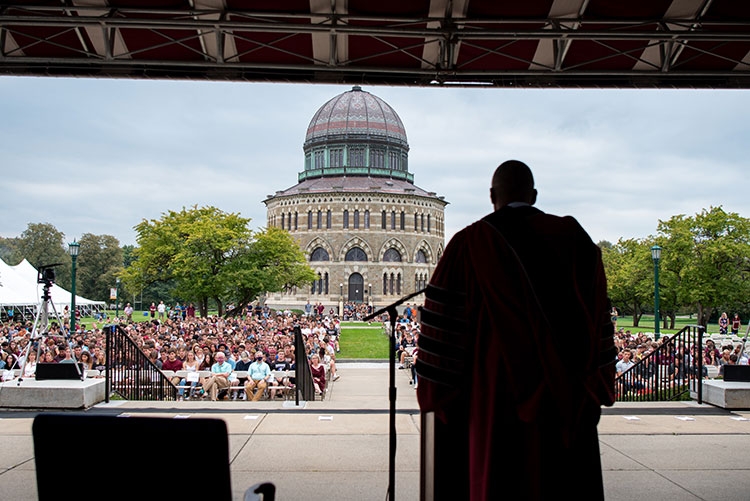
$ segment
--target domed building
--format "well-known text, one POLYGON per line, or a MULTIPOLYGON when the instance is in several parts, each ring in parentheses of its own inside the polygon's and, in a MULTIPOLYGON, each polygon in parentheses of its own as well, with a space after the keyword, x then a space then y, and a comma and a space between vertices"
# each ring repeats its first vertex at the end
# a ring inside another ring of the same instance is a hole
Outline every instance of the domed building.
POLYGON ((356 86, 325 103, 313 116, 307 129, 304 145, 304 171, 298 174, 298 184, 267 197, 264 202, 267 208, 267 225, 288 230, 297 241, 319 278, 311 286, 268 295, 266 302, 272 306, 302 309, 307 302, 335 308, 346 301, 384 306, 407 294, 413 293, 425 287, 444 248, 444 210, 447 203, 444 198, 414 185, 414 176, 408 169, 409 147, 405 128, 398 114, 382 99, 356 86))

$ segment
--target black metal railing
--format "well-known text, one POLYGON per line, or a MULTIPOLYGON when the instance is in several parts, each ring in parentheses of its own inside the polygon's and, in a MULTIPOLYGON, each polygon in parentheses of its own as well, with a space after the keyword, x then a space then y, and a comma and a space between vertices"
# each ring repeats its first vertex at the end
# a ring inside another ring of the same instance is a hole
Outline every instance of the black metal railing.
POLYGON ((664 338, 657 349, 645 356, 640 360, 633 360, 635 365, 615 378, 615 387, 618 401, 667 401, 680 400, 693 393, 697 396, 698 404, 702 403, 702 380, 704 376, 703 351, 703 335, 706 329, 701 326, 687 326, 675 334, 664 338))
POLYGON ((109 401, 110 394, 116 394, 125 399, 130 400, 168 401, 177 399, 177 388, 147 356, 123 328, 118 325, 110 325, 105 328, 106 334, 106 348, 105 401, 109 401))

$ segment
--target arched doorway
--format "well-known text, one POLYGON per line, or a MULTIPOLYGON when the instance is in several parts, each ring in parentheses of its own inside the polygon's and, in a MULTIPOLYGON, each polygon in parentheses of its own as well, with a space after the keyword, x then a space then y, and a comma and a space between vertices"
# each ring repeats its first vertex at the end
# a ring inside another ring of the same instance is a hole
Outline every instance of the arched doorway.
POLYGON ((352 302, 359 303, 363 302, 364 294, 364 280, 362 275, 358 273, 353 273, 349 276, 348 283, 348 301, 352 302))

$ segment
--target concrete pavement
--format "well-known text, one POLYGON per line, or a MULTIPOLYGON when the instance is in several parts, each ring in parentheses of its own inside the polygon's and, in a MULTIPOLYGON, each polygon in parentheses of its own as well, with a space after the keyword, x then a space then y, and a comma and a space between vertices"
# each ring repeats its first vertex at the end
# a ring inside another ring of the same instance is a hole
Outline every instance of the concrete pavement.
MULTIPOLYGON (((114 401, 92 407, 87 413, 163 416, 172 418, 213 417, 225 419, 229 432, 230 458, 234 499, 240 500, 248 486, 265 480, 276 484, 278 500, 384 500, 388 490, 389 429, 388 366, 384 363, 341 363, 337 367, 342 377, 331 386, 325 401, 308 402, 230 402, 173 402, 163 403, 114 401)), ((690 402, 648 404, 624 403, 605 410, 599 428, 606 497, 610 500, 706 500, 729 501, 750 499, 750 411, 730 411, 690 402)), ((36 499, 36 483, 31 426, 35 411, 0 411, 0 439, 3 445, 0 459, 0 498, 23 501, 36 499)), ((413 387, 409 383, 409 371, 399 370, 397 374, 397 441, 395 499, 419 500, 419 414, 413 387)), ((72 436, 62 449, 72 449, 77 457, 85 457, 85 448, 92 449, 91 460, 96 460, 91 440, 72 436)), ((160 482, 181 463, 177 460, 154 460, 160 482)), ((187 438, 177 449, 184 451, 186 468, 192 461, 186 455, 200 449, 195 439, 187 438)), ((73 474, 70 487, 81 484, 73 474)))

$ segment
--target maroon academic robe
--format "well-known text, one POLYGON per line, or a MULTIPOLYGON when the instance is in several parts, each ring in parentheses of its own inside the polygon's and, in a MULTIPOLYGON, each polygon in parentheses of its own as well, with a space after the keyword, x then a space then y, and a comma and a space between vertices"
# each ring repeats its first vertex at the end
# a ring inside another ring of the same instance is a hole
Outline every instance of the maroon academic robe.
POLYGON ((553 499, 565 494, 584 500, 604 498, 597 431, 601 405, 612 405, 614 397, 615 354, 610 309, 600 251, 573 217, 550 216, 528 205, 516 208, 504 207, 455 235, 446 248, 427 289, 416 368, 419 375, 418 399, 422 412, 434 412, 465 457, 450 456, 457 473, 464 469, 467 479, 455 478, 456 485, 464 483, 469 492, 459 497, 474 500, 517 499, 553 499))

